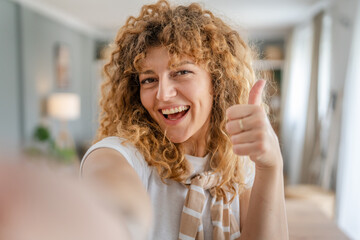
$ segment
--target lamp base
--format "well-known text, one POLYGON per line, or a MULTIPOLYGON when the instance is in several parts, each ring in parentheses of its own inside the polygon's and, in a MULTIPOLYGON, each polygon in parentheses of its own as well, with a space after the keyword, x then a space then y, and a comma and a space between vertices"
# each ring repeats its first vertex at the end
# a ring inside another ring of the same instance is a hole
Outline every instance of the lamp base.
POLYGON ((65 129, 61 129, 59 133, 57 138, 56 139, 56 146, 61 149, 75 149, 75 145, 73 140, 71 136, 67 130, 65 129))
POLYGON ((55 141, 55 152, 59 159, 64 162, 72 162, 76 160, 77 159, 77 155, 75 146, 74 141, 70 134, 67 130, 66 123, 66 121, 62 121, 62 126, 55 141))

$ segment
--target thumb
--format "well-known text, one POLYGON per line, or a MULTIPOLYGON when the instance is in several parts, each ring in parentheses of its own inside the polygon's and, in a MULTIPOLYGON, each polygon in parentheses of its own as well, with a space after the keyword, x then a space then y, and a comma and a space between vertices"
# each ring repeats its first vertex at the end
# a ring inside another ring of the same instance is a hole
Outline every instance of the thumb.
POLYGON ((262 103, 262 94, 264 87, 266 83, 266 81, 264 80, 258 80, 251 89, 249 95, 249 97, 248 104, 252 104, 259 105, 262 103))

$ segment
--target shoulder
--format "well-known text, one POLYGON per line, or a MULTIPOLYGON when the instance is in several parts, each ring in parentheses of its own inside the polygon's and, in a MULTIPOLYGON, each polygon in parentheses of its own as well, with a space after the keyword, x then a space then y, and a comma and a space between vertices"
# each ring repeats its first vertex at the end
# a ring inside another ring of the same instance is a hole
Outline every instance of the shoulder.
POLYGON ((117 137, 107 137, 96 143, 91 146, 87 151, 83 157, 82 162, 83 163, 86 158, 95 151, 100 149, 104 149, 108 150, 112 149, 118 152, 122 155, 127 159, 129 159, 133 157, 133 155, 136 155, 137 149, 130 143, 126 143, 126 139, 117 137))
POLYGON ((114 204, 115 209, 120 209, 120 213, 121 217, 131 218, 131 224, 135 224, 138 229, 146 228, 150 225, 151 217, 151 203, 147 193, 148 177, 146 168, 135 168, 133 163, 138 161, 136 151, 129 146, 122 145, 122 140, 118 138, 109 138, 101 141, 93 145, 84 156, 81 165, 80 173, 83 180, 98 193, 101 198, 100 200, 105 200, 107 204, 114 204))
POLYGON ((85 167, 90 172, 94 167, 95 169, 102 168, 113 168, 112 171, 124 170, 128 167, 133 168, 142 181, 144 185, 147 185, 147 180, 151 172, 151 170, 148 165, 143 156, 137 149, 134 145, 122 138, 116 137, 107 137, 98 142, 91 146, 85 154, 81 162, 80 169, 80 175, 83 175, 85 167))

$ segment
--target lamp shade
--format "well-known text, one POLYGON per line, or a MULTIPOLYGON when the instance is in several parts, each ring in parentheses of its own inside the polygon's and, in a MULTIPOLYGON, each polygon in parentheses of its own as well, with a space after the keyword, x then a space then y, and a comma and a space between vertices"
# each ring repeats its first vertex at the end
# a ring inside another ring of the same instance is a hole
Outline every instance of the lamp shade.
POLYGON ((63 120, 72 120, 77 119, 80 115, 80 98, 77 94, 71 93, 54 93, 49 97, 47 105, 47 109, 48 115, 54 118, 60 119, 63 120))

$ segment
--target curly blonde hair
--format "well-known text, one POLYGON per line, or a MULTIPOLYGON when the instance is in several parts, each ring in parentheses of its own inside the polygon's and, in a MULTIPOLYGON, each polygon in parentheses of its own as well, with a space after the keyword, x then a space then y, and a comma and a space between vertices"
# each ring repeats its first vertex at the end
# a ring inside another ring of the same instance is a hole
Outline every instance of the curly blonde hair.
POLYGON ((187 6, 181 6, 171 7, 167 1, 161 0, 155 4, 143 6, 138 17, 129 17, 126 23, 119 31, 114 42, 109 62, 103 67, 106 79, 101 88, 102 95, 100 103, 102 111, 100 115, 100 126, 98 130, 97 141, 109 136, 119 136, 134 144, 143 155, 148 164, 156 169, 162 180, 169 179, 182 182, 188 175, 190 171, 190 167, 184 156, 184 150, 181 143, 174 143, 167 139, 164 133, 142 105, 140 99, 140 88, 138 80, 140 61, 146 57, 146 51, 152 47, 162 46, 168 49, 172 61, 176 61, 185 56, 193 58, 196 64, 201 64, 211 75, 213 91, 213 106, 211 114, 209 134, 207 141, 207 151, 210 156, 210 168, 222 176, 221 184, 216 189, 216 194, 223 195, 227 192, 233 193, 240 192, 244 189, 244 158, 235 155, 232 150, 232 144, 225 130, 225 126, 227 121, 225 115, 226 109, 235 104, 247 104, 250 89, 255 82, 255 75, 251 65, 253 54, 252 50, 243 40, 238 33, 209 11, 194 3, 187 6))

